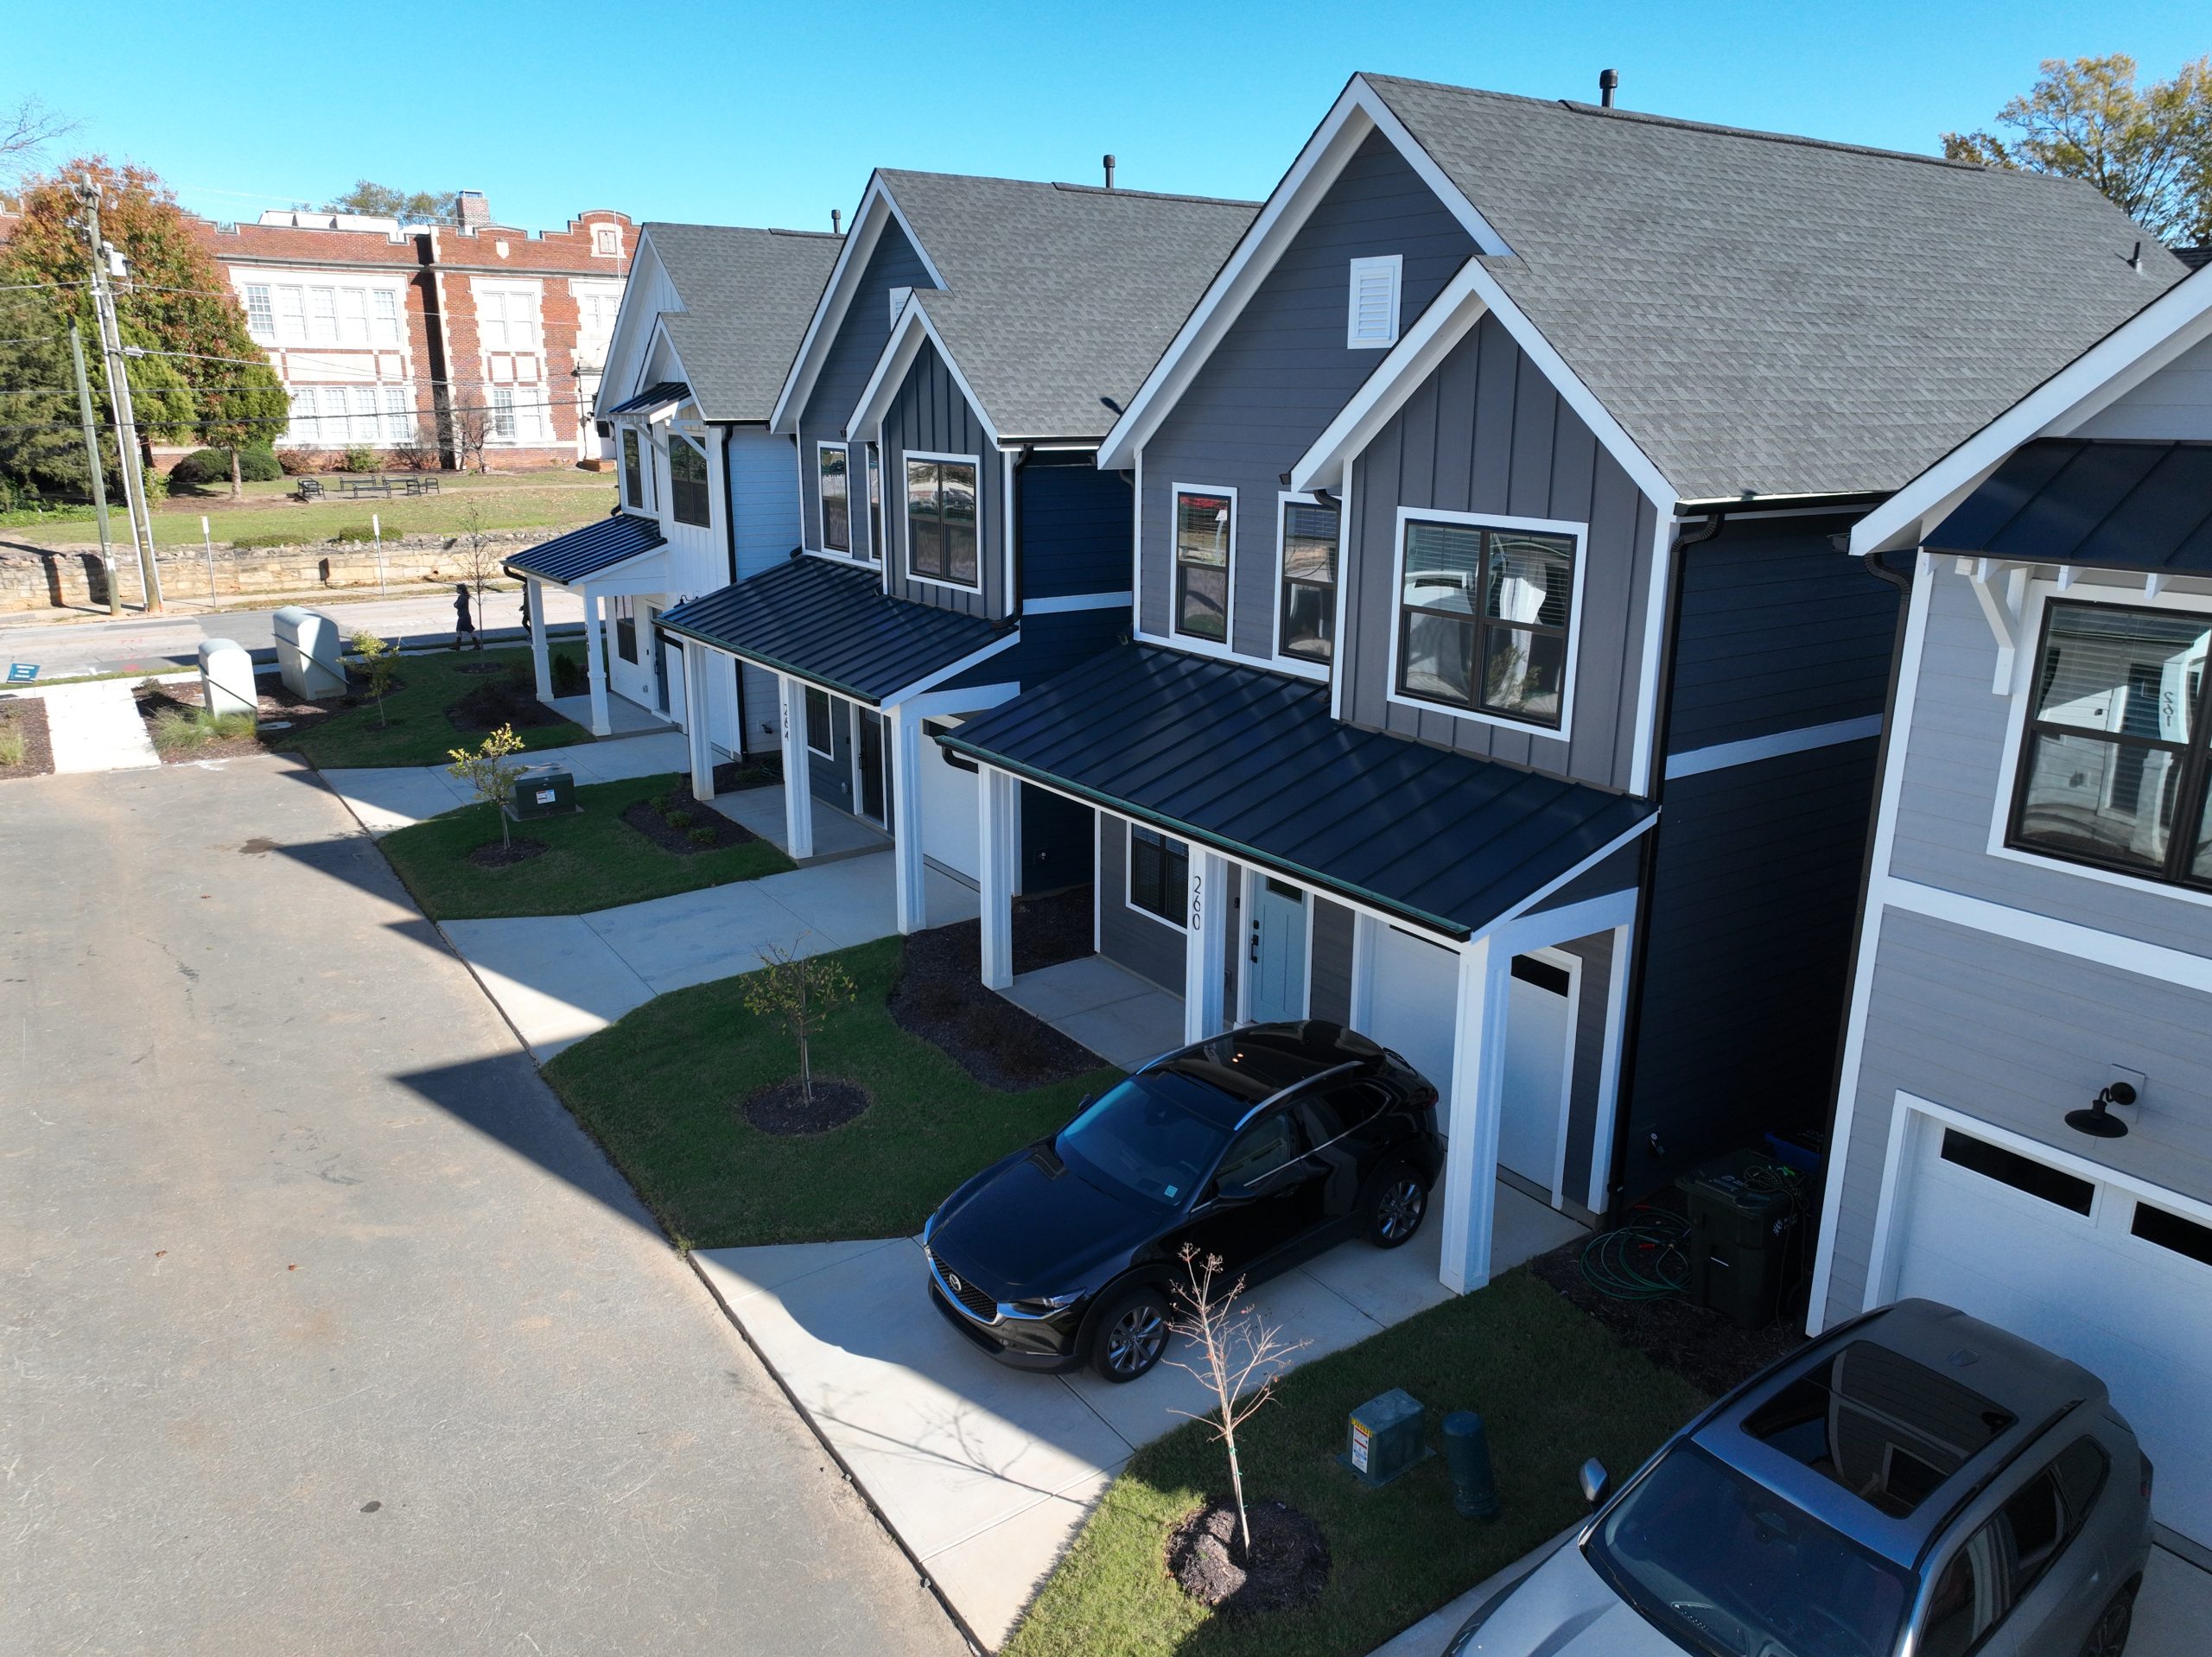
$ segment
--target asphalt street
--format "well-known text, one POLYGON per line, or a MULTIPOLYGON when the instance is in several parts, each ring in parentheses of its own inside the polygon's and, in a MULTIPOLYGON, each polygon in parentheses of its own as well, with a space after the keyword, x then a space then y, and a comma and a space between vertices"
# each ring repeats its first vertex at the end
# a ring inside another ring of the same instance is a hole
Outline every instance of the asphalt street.
POLYGON ((405 898, 380 856, 315 774, 270 758, 0 784, 0 1451, 7 1521, 0 1535, 0 1646, 35 1654, 477 1654, 861 1653, 949 1657, 963 1649, 947 1619, 620 1178, 555 1100, 469 975, 405 898))

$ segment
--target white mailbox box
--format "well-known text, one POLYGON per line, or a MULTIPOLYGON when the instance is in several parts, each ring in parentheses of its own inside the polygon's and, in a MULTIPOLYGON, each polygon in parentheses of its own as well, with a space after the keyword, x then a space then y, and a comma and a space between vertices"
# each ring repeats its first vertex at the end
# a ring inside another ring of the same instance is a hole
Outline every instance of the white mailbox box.
POLYGON ((312 701, 344 695, 348 686, 343 652, 344 645, 336 623, 327 616, 296 606, 276 610, 273 620, 276 653, 283 683, 298 697, 312 701))
POLYGON ((258 704, 254 667, 249 652, 238 643, 226 638, 204 638, 198 649, 198 661, 204 707, 213 715, 238 712, 257 714, 258 704))

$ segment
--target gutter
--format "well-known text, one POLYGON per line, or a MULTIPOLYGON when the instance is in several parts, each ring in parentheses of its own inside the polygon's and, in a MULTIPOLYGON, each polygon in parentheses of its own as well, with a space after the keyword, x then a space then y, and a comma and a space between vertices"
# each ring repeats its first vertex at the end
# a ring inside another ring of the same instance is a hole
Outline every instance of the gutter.
POLYGON ((1872 490, 1770 496, 1740 496, 1677 501, 1675 510, 1677 516, 1687 517, 1723 517, 1769 511, 1821 510, 1840 511, 1872 508, 1891 498, 1895 490, 1872 490))

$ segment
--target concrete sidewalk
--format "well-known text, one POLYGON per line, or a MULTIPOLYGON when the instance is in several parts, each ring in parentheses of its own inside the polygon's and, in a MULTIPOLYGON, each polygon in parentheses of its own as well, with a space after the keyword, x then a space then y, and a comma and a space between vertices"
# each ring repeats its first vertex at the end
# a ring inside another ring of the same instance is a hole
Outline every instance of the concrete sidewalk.
POLYGON ((105 680, 78 684, 27 689, 19 693, 44 702, 55 773, 71 774, 148 768, 162 764, 136 706, 130 680, 105 680))
MULTIPOLYGON (((440 765, 412 767, 340 768, 323 771, 322 776, 372 835, 380 835, 471 803, 473 797, 440 765)), ((690 764, 683 733, 664 728, 646 733, 534 751, 523 757, 530 764, 561 764, 573 771, 578 786, 685 771, 690 764)))

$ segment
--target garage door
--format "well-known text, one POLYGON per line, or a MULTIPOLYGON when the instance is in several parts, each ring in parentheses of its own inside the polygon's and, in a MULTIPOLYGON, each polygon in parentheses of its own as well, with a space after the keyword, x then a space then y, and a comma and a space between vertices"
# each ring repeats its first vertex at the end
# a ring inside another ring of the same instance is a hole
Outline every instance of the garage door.
POLYGON ((1457 953, 1391 926, 1377 926, 1369 1036, 1397 1052, 1448 1097, 1451 1085, 1459 961, 1457 953))
POLYGON ((980 881, 978 772, 971 766, 952 765, 948 752, 932 740, 934 733, 957 727, 956 721, 925 721, 919 763, 924 855, 972 880, 980 881))
POLYGON ((2074 1359, 2102 1377, 2156 1464, 2155 1517, 2198 1543, 2212 1546, 2212 1422, 2205 1406, 2207 1376, 2212 1374, 2212 1227, 2183 1212, 2179 1201, 2053 1165, 1923 1114, 1896 1247, 1900 1250, 1896 1295, 1940 1300, 2074 1359))

